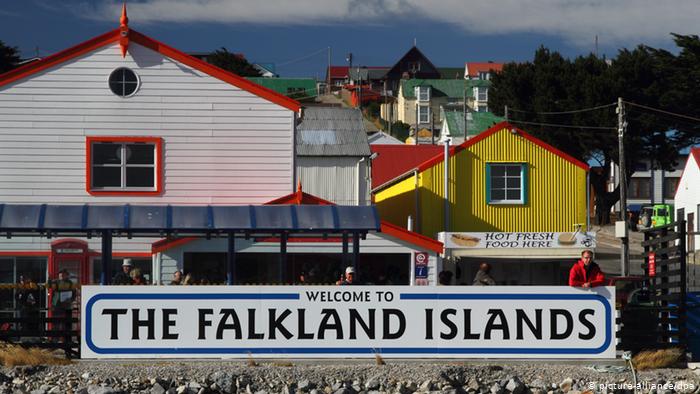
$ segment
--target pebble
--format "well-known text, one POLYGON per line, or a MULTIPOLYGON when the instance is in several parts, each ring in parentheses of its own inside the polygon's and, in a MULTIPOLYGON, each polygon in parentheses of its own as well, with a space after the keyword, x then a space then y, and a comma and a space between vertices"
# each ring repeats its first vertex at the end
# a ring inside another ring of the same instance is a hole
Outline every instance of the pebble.
MULTIPOLYGON (((203 394, 207 393, 266 394, 408 394, 412 393, 527 394, 603 394, 597 389, 590 391, 589 383, 632 383, 631 371, 622 370, 596 371, 584 364, 574 365, 554 362, 542 363, 503 363, 499 365, 474 363, 431 361, 393 363, 389 359, 386 365, 376 366, 373 361, 348 363, 342 361, 290 363, 284 366, 260 360, 257 367, 248 366, 246 361, 148 361, 83 361, 63 366, 3 368, 0 372, 0 393, 56 394, 61 393, 86 394, 136 393, 147 394, 203 394)), ((700 393, 700 376, 692 369, 667 369, 638 372, 638 381, 660 385, 666 382, 678 385, 676 391, 659 389, 653 394, 685 394, 700 393)))

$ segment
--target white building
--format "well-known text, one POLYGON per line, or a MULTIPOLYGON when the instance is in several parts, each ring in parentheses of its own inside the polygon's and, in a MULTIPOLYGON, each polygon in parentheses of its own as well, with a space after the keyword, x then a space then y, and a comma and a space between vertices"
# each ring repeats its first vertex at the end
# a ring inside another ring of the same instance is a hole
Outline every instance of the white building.
POLYGON ((303 116, 296 133, 296 174, 304 190, 313 195, 340 205, 370 205, 371 173, 371 153, 363 121, 361 110, 349 108, 319 107, 310 107, 303 110, 303 116))
POLYGON ((678 219, 683 218, 687 221, 686 227, 689 234, 687 238, 687 251, 692 252, 700 250, 700 151, 700 147, 695 147, 690 150, 688 158, 675 194, 675 203, 676 216, 678 219), (695 235, 690 234, 693 231, 695 235))
MULTIPOLYGON (((61 52, 0 75, 0 228, 9 228, 8 207, 18 204, 74 206, 188 206, 193 207, 247 205, 261 205, 294 192, 297 185, 295 139, 301 107, 298 102, 195 58, 129 28, 124 11, 120 27, 61 52)), ((101 261, 102 241, 99 236, 79 238, 3 236, 0 242, 0 283, 15 283, 19 274, 31 275, 35 281, 43 282, 60 269, 67 268, 76 282, 99 283, 103 268, 101 261)), ((221 269, 206 271, 227 251, 226 242, 185 239, 172 234, 171 238, 114 237, 109 277, 119 269, 123 258, 129 258, 154 282, 167 282, 177 268, 208 274, 221 269), (175 257, 163 252, 178 245, 175 257)), ((401 269, 408 285, 412 252, 394 242, 405 263, 401 269)), ((246 239, 236 243, 235 250, 260 252, 266 249, 252 245, 266 240, 246 239)), ((296 254, 301 244, 291 243, 286 252, 296 254)), ((220 283, 223 278, 215 275, 207 280, 220 283)), ((12 306, 11 292, 9 298, 0 300, 12 306)), ((432 252, 432 265, 436 260, 436 252, 432 252)))

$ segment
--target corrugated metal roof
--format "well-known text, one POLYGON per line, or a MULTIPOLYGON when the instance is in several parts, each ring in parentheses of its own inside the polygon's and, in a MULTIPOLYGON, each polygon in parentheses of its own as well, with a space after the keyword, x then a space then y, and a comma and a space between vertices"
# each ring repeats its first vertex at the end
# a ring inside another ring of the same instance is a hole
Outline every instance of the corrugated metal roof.
MULTIPOLYGON (((495 124, 506 120, 489 112, 469 112, 467 115, 467 136, 473 136, 479 134, 479 133, 488 129, 495 124)), ((452 137, 464 137, 464 114, 460 111, 444 111, 444 118, 447 122, 451 138, 452 137)))
POLYGON ((304 110, 302 121, 297 127, 296 146, 296 154, 302 156, 370 156, 371 154, 361 112, 357 109, 345 108, 309 107, 304 110))

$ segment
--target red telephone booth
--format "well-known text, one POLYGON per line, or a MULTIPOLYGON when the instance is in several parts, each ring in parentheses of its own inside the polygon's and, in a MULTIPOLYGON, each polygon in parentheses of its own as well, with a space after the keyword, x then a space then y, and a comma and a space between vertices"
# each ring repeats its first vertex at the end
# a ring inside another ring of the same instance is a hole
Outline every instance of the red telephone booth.
POLYGON ((63 239, 52 242, 51 246, 51 252, 49 262, 49 279, 56 279, 57 273, 61 270, 66 269, 69 273, 69 277, 75 284, 87 284, 89 280, 89 266, 88 245, 85 241, 74 239, 63 239))

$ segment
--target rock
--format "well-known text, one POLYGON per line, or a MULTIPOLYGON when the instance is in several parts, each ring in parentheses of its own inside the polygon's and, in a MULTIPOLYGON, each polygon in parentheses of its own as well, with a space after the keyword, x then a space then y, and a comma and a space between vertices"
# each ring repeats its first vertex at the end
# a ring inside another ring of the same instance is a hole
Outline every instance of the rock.
POLYGON ((333 391, 333 394, 351 394, 349 390, 347 388, 343 387, 340 387, 342 388, 333 391))
POLYGON ((153 394, 164 394, 166 391, 160 384, 156 382, 152 387, 150 391, 153 394))
POLYGON ((46 390, 36 389, 31 391, 30 390, 30 394, 46 394, 46 390))
MULTIPOLYGON (((213 381, 213 385, 215 384, 217 387, 217 389, 226 393, 230 393, 233 392, 234 380, 232 375, 219 371, 218 371, 210 375, 210 380, 213 381)), ((212 390, 215 390, 212 386, 212 390)))
MULTIPOLYGON (((58 394, 62 392, 62 390, 59 386, 55 386, 50 389, 47 394, 58 394)), ((94 393, 89 393, 92 394, 94 393)), ((95 394, 97 394, 96 392, 95 394)))
POLYGON ((524 392, 526 388, 525 389, 525 385, 521 382, 519 378, 515 377, 514 377, 509 380, 505 386, 505 389, 510 392, 514 394, 520 394, 524 392))
POLYGON ((177 387, 176 392, 178 394, 184 394, 188 392, 187 386, 183 385, 181 385, 177 387))
POLYGON ((91 385, 86 388, 88 389, 87 390, 88 394, 116 394, 116 392, 112 387, 108 386, 101 386, 91 385))
POLYGON ((418 391, 425 392, 429 391, 431 390, 433 386, 433 383, 430 379, 426 380, 418 387, 418 391))
POLYGON ((91 376, 92 375, 88 372, 86 372, 82 374, 81 377, 84 380, 88 380, 91 376))
POLYGON ((696 384, 690 381, 686 380, 678 380, 680 381, 676 381, 674 387, 675 387, 675 391, 680 394, 688 394, 692 393, 698 388, 696 384))
POLYGON ((573 380, 570 378, 566 378, 566 379, 562 381, 559 385, 559 390, 560 388, 562 392, 566 393, 570 391, 572 387, 573 383, 573 380))
POLYGON ((498 383, 495 383, 491 386, 490 391, 493 394, 504 394, 505 391, 503 387, 498 383))
POLYGON ((305 379, 304 380, 300 380, 297 384, 297 389, 302 391, 306 391, 312 388, 311 384, 310 384, 309 380, 305 379))
POLYGON ((379 381, 375 378, 370 378, 365 384, 365 389, 371 391, 378 390, 380 386, 380 385, 379 381))

